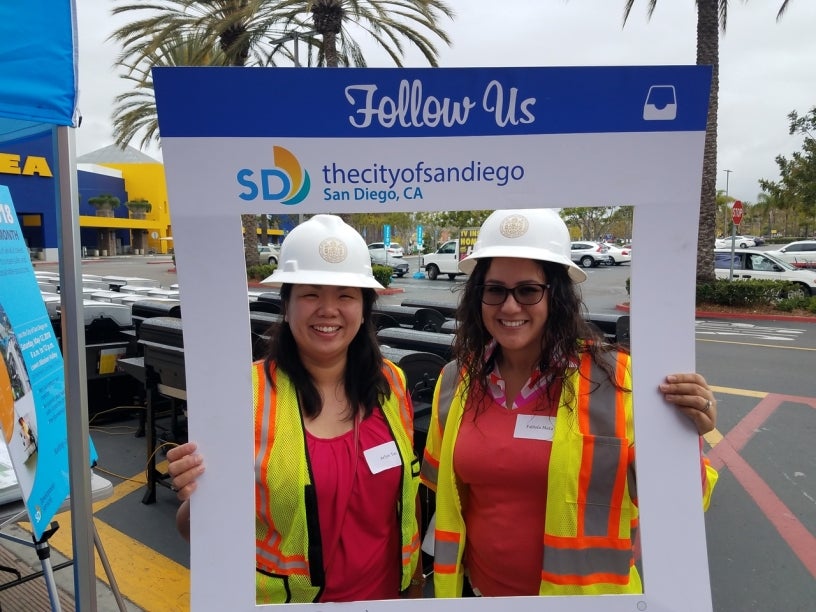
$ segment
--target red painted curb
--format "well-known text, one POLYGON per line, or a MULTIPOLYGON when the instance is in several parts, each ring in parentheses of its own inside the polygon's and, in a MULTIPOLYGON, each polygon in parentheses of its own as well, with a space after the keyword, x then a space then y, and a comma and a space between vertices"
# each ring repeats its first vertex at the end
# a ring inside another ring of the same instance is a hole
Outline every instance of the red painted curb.
MULTIPOLYGON (((776 321, 791 322, 816 323, 816 316, 787 315, 783 313, 777 314, 768 314, 735 312, 729 313, 700 310, 695 310, 695 318, 731 319, 776 321)), ((630 308, 628 304, 618 304, 615 309, 619 310, 629 312, 630 308)))

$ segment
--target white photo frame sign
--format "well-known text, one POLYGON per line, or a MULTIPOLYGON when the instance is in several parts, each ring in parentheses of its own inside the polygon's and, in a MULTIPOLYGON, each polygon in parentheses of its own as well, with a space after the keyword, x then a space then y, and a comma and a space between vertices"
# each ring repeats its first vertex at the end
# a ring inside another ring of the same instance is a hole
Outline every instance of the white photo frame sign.
MULTIPOLYGON (((510 208, 634 205, 634 240, 639 256, 633 260, 631 289, 635 419, 645 592, 639 595, 548 598, 562 612, 711 610, 696 431, 664 402, 656 387, 668 372, 694 371, 694 288, 699 194, 711 69, 697 66, 643 67, 439 69, 350 69, 170 68, 153 70, 173 225, 182 303, 190 435, 206 459, 207 470, 193 501, 191 557, 192 610, 255 610, 253 447, 249 357, 251 350, 240 214, 275 214, 458 210, 510 208)), ((493 599, 423 599, 330 604, 334 611, 424 610, 444 612, 497 609, 493 599)), ((539 610, 545 606, 543 598, 525 597, 512 599, 513 610, 539 610)), ((286 604, 294 610, 327 609, 323 604, 286 604)))

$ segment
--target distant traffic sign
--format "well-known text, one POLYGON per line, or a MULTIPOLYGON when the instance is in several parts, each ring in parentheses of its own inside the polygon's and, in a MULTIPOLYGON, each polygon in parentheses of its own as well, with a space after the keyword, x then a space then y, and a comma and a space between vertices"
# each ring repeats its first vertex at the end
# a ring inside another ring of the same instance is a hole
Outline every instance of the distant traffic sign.
POLYGON ((732 209, 732 220, 735 225, 740 225, 744 212, 743 205, 741 201, 738 200, 734 202, 732 209))

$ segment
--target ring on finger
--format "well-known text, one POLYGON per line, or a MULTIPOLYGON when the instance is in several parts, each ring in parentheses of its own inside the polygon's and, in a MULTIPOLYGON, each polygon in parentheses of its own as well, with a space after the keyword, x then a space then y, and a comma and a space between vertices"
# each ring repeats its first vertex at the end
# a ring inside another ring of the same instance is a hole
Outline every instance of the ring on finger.
POLYGON ((712 404, 712 400, 707 398, 705 406, 703 407, 702 412, 706 413, 707 415, 710 411, 711 406, 712 404))

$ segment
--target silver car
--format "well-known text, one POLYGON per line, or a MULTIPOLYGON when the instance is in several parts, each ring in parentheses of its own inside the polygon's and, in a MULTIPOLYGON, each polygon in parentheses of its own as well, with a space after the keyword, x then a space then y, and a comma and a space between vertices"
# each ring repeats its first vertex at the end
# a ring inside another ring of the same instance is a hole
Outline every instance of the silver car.
POLYGON ((767 251, 772 255, 799 268, 807 268, 816 269, 816 240, 805 240, 792 242, 777 250, 767 251))
POLYGON ((259 255, 261 262, 273 265, 277 265, 279 260, 280 252, 280 248, 276 245, 259 245, 258 246, 259 255))
POLYGON ((592 241, 571 241, 571 257, 572 261, 585 268, 597 267, 600 265, 614 265, 615 261, 609 254, 609 250, 606 244, 592 241))
POLYGON ((368 248, 372 263, 378 265, 389 266, 394 269, 394 274, 399 277, 402 277, 409 272, 409 263, 403 259, 403 249, 398 243, 392 242, 386 248, 383 242, 369 243, 368 248))

